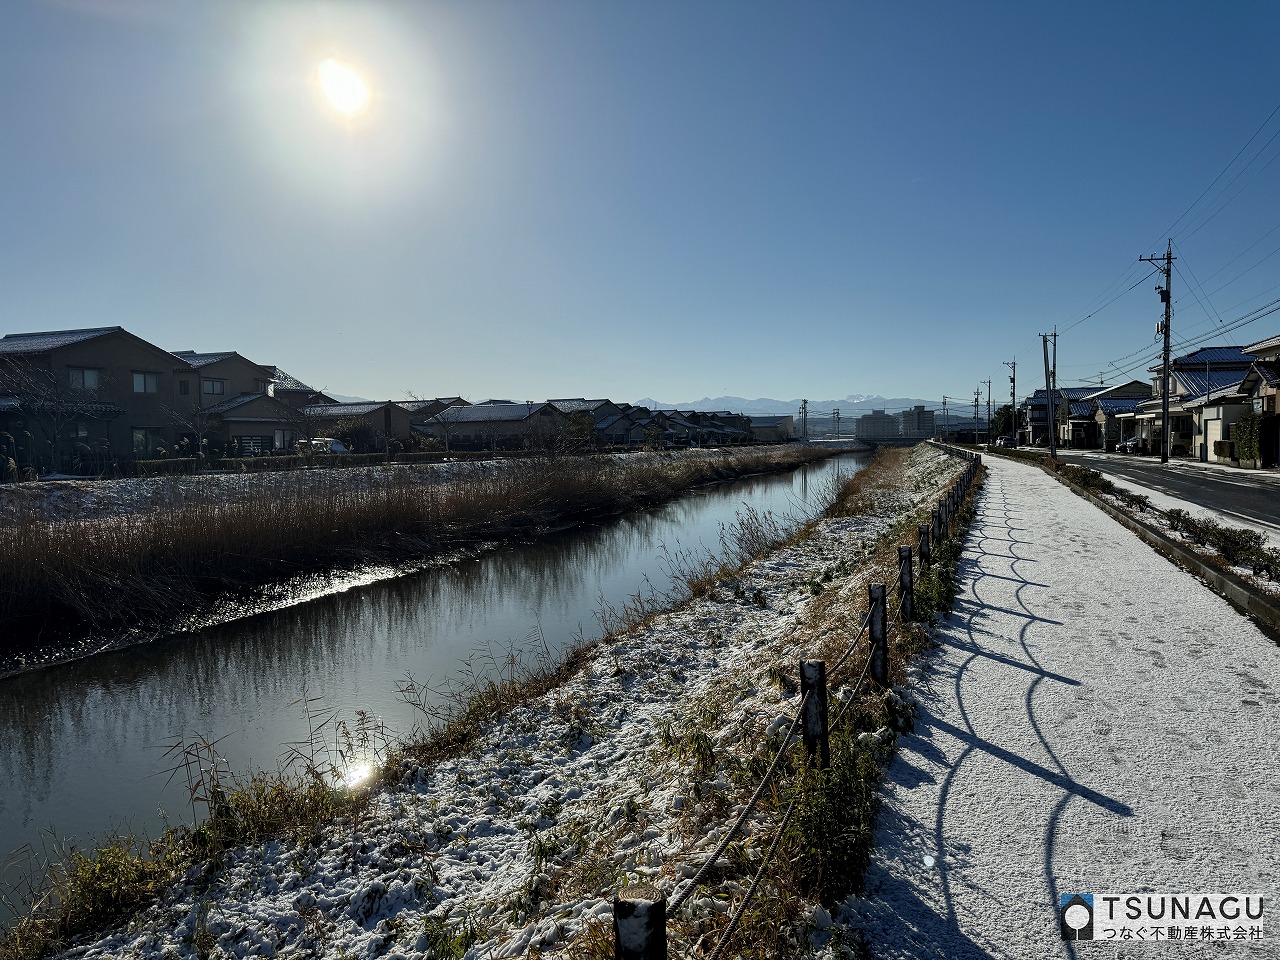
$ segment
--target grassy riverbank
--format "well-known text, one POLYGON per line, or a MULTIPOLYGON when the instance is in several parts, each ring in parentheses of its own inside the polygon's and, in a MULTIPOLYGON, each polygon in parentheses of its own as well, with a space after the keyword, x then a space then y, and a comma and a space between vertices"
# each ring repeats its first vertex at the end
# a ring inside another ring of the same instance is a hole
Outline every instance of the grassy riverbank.
POLYGON ((0 622, 11 645, 23 633, 22 625, 77 624, 100 629, 171 620, 197 609, 213 597, 300 575, 365 562, 398 562, 444 554, 467 545, 532 539, 550 528, 661 503, 698 484, 790 468, 831 455, 827 449, 798 445, 727 452, 720 456, 568 457, 489 464, 460 464, 445 478, 404 469, 388 468, 373 488, 354 488, 337 472, 319 481, 314 473, 289 479, 248 477, 235 498, 194 498, 139 512, 81 520, 19 519, 8 532, 6 551, 0 551, 0 622))
MULTIPOLYGON (((158 957, 192 949, 200 956, 300 949, 324 956, 385 951, 457 959, 475 944, 498 954, 550 949, 575 957, 612 957, 612 942, 601 910, 613 888, 651 877, 665 888, 703 858, 778 746, 776 719, 796 707, 796 658, 818 656, 834 664, 858 630, 869 581, 892 581, 898 542, 910 542, 917 521, 954 469, 951 463, 911 464, 906 451, 887 451, 839 492, 828 516, 797 534, 746 516, 730 534, 733 554, 714 569, 688 562, 670 613, 657 610, 658 598, 625 614, 633 620, 599 644, 457 688, 456 708, 392 751, 372 792, 334 791, 309 774, 217 783, 200 773, 193 783, 211 818, 199 831, 177 830, 150 847, 118 845, 55 870, 41 907, 0 942, 0 960, 30 960, 69 944, 72 937, 150 908, 98 947, 107 953, 158 957)), ((815 911, 857 887, 869 848, 879 771, 893 740, 870 732, 910 722, 903 700, 863 691, 832 747, 833 770, 823 777, 805 773, 797 750, 789 752, 778 788, 766 794, 756 821, 670 923, 674 943, 711 945, 726 930, 726 907, 740 895, 791 794, 800 796, 797 814, 779 841, 779 867, 743 919, 728 956, 793 957, 814 928, 815 911)), ((895 624, 891 631, 891 678, 905 683, 907 662, 927 641, 919 625, 895 624)), ((946 547, 917 593, 923 609, 946 605, 955 562, 946 547)), ((861 654, 831 673, 832 690, 849 686, 863 665, 861 654)))

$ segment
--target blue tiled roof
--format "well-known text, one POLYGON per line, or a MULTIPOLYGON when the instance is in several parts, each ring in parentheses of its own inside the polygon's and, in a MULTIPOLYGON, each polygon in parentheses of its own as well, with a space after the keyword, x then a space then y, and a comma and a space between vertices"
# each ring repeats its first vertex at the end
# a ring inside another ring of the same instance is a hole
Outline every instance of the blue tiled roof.
POLYGON ((1094 413, 1094 405, 1092 401, 1086 402, 1083 401, 1079 402, 1071 402, 1069 406, 1069 417, 1091 417, 1094 413))
POLYGON ((1118 398, 1099 398, 1093 401, 1103 413, 1109 416, 1122 413, 1131 413, 1136 411, 1138 404, 1149 398, 1137 397, 1120 397, 1118 398))
POLYGON ((0 339, 0 353, 16 354, 23 353, 43 353, 107 334, 122 331, 120 326, 111 327, 29 333, 9 334, 0 339))
POLYGON ((1177 371, 1177 379, 1185 389, 1184 398, 1189 399, 1238 384, 1243 380, 1246 370, 1211 370, 1206 377, 1205 371, 1186 368, 1177 371))
MULTIPOLYGON (((1178 367, 1211 364, 1235 364, 1247 367, 1255 359, 1252 355, 1245 352, 1241 346, 1223 346, 1221 347, 1206 347, 1189 354, 1175 358, 1171 362, 1174 367, 1178 367)), ((1150 369, 1157 371, 1161 368, 1157 366, 1150 369)))

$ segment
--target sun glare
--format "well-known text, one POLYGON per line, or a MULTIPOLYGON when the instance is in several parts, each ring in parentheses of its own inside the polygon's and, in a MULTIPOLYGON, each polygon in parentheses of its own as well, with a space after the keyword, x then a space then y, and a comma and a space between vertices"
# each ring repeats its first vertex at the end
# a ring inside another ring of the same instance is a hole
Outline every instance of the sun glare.
POLYGON ((367 80, 354 68, 330 57, 317 65, 316 76, 320 91, 328 105, 343 119, 355 119, 367 111, 372 103, 372 90, 367 80))

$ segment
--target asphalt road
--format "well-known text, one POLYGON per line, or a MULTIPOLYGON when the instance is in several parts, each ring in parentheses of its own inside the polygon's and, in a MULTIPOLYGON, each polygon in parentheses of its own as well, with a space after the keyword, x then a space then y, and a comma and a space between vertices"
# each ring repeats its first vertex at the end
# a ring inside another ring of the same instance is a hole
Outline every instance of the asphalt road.
POLYGON ((1280 529, 1280 483, 1269 474, 1261 475, 1244 471, 1228 473, 1200 468, 1191 464, 1173 460, 1166 466, 1162 466, 1158 459, 1117 455, 1083 455, 1060 451, 1059 459, 1094 469, 1106 475, 1122 479, 1185 501, 1235 517, 1280 529))

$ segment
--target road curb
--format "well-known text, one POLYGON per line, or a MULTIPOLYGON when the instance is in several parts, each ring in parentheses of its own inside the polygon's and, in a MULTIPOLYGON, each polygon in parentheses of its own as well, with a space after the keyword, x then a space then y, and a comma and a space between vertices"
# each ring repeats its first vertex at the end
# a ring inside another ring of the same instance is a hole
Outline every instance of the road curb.
POLYGON ((1247 581, 1235 574, 1207 563, 1200 555, 1166 536, 1159 530, 1111 505, 1042 464, 1040 469, 1129 529, 1167 558, 1189 570, 1203 580, 1240 612, 1254 619, 1268 636, 1280 643, 1280 599, 1263 593, 1247 581))

